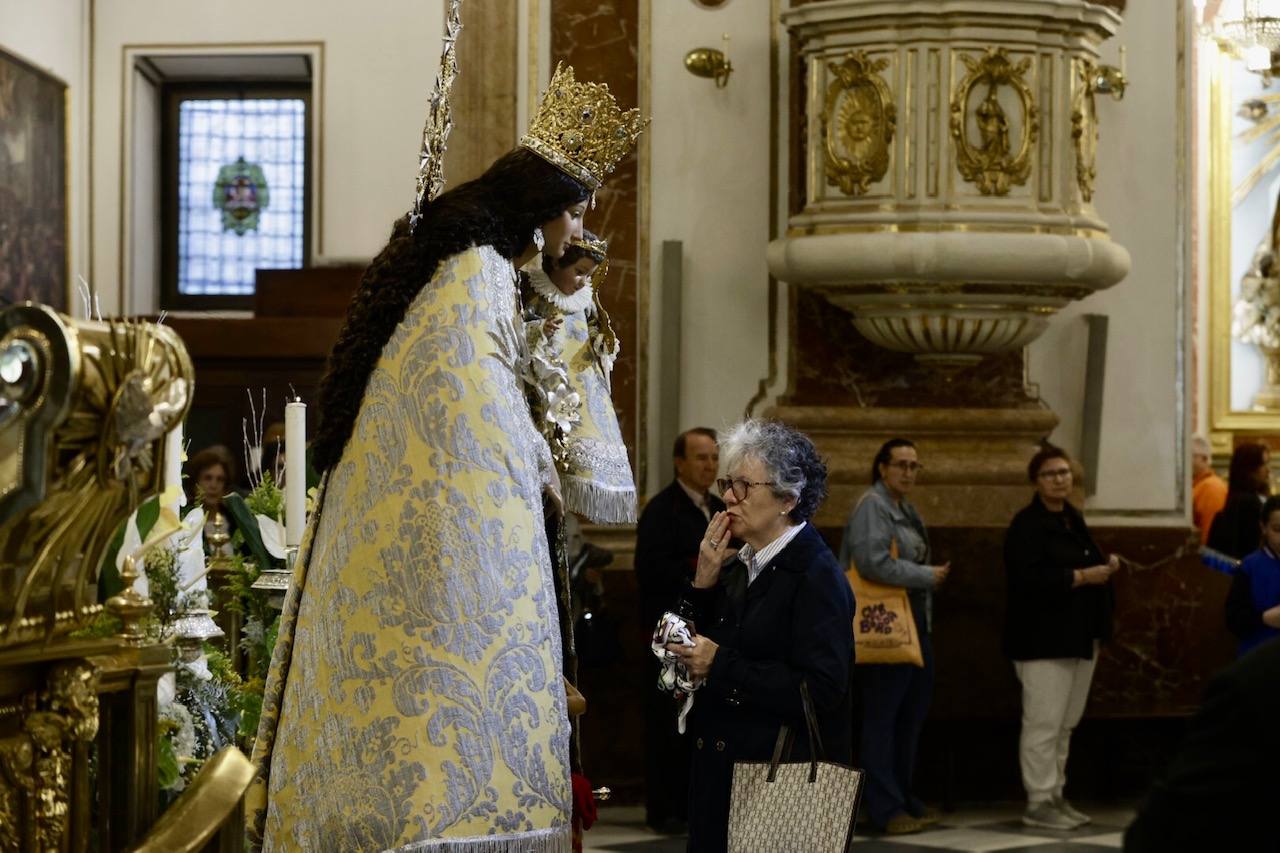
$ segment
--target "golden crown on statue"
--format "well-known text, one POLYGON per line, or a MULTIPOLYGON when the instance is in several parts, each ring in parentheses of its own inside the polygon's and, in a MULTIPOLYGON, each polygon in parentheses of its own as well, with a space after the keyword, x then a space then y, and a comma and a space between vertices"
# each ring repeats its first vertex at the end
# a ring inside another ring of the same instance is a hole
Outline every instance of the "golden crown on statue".
POLYGON ((573 67, 559 63, 527 132, 520 140, 520 145, 534 152, 592 189, 598 188, 632 147, 649 120, 641 118, 638 108, 623 112, 605 84, 575 82, 573 67))
POLYGON ((593 239, 585 237, 575 237, 570 240, 570 245, 586 250, 590 254, 602 258, 607 256, 608 252, 608 241, 604 239, 593 239))

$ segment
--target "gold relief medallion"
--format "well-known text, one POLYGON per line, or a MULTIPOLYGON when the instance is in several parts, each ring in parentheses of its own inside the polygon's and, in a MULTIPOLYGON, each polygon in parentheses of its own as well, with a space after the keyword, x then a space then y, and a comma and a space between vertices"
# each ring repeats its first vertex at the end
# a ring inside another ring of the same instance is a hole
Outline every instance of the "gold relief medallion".
POLYGON ((956 144, 956 163, 962 177, 976 185, 984 195, 1007 195, 1012 185, 1024 185, 1030 173, 1032 146, 1038 135, 1039 126, 1038 113, 1031 90, 1025 79, 1033 61, 1027 57, 1013 65, 1005 48, 989 48, 979 59, 967 54, 959 56, 968 72, 954 90, 951 102, 951 134, 956 144), (1012 88, 1018 99, 1022 113, 1016 144, 1012 141, 1011 123, 999 96, 1002 88, 1012 88), (986 86, 985 94, 971 111, 970 102, 980 86, 986 86), (972 113, 978 133, 978 141, 971 140, 968 119, 972 113))
POLYGON ((827 63, 835 79, 828 88, 822 119, 827 183, 838 187, 845 195, 858 196, 868 192, 870 184, 883 178, 889 166, 889 146, 893 138, 896 122, 896 110, 890 89, 879 73, 889 67, 888 59, 871 60, 864 51, 849 52, 842 63, 827 63))
POLYGON ((1097 73, 1097 67, 1089 59, 1081 58, 1075 61, 1076 76, 1071 118, 1076 160, 1076 178, 1083 200, 1089 202, 1092 198, 1096 173, 1097 133, 1097 118, 1096 105, 1092 83, 1097 73))

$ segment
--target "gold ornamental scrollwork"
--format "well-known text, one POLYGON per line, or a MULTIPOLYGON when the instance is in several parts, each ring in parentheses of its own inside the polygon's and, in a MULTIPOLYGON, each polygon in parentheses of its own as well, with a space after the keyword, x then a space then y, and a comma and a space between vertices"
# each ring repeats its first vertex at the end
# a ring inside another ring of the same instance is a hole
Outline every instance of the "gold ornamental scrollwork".
POLYGON ((1076 178, 1083 200, 1088 202, 1092 199, 1096 174, 1097 132, 1097 119, 1096 104, 1092 82, 1097 77, 1098 67, 1088 59, 1082 58, 1075 61, 1076 76, 1073 97, 1071 120, 1076 159, 1076 178))
POLYGON ((871 184, 883 178, 889 166, 889 148, 895 132, 896 111, 891 90, 880 74, 889 64, 887 59, 871 60, 865 51, 851 51, 841 63, 827 63, 835 79, 828 87, 822 118, 827 184, 839 187, 845 195, 858 196, 865 194, 871 184))
POLYGON ((34 838, 33 850, 62 850, 70 808, 70 789, 74 748, 77 743, 89 743, 96 737, 99 723, 98 672, 96 667, 83 660, 57 665, 50 670, 45 689, 23 696, 20 732, 0 742, 0 853, 23 850, 34 838))
POLYGON ((0 597, 0 649, 51 639, 89 620, 102 609, 97 600, 97 572, 114 531, 146 496, 161 491, 165 434, 181 423, 191 403, 194 371, 182 340, 167 326, 120 320, 75 320, 29 302, 0 311, 0 355, 10 358, 17 385, 0 425, 0 459, 7 453, 17 461, 0 471, 0 542, 10 595, 0 597))
POLYGON ((22 838, 19 828, 23 812, 22 801, 24 796, 30 796, 35 787, 31 772, 34 756, 30 738, 25 734, 0 741, 0 851, 7 853, 21 849, 22 838))
POLYGON ((984 195, 1007 195, 1012 185, 1024 185, 1031 170, 1031 152, 1039 130, 1038 111, 1026 76, 1032 65, 1031 57, 1014 64, 1004 48, 990 48, 979 58, 964 54, 960 57, 968 71, 954 90, 951 101, 951 134, 956 144, 956 163, 961 175, 968 181, 975 184, 984 195), (1011 88, 1016 94, 1022 109, 1021 127, 1016 146, 1011 142, 1010 121, 999 99, 1001 88, 1011 88), (986 95, 973 111, 980 139, 976 144, 970 138, 968 127, 969 105, 972 92, 983 84, 987 87, 986 95))

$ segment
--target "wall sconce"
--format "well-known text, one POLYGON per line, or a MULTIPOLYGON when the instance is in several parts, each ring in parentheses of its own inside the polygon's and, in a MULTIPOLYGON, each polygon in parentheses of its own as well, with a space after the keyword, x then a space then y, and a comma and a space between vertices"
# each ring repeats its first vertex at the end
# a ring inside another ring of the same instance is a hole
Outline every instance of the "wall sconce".
POLYGON ((706 47, 695 48, 687 53, 684 59, 684 65, 689 72, 697 76, 714 80, 717 88, 724 88, 727 84, 733 69, 732 65, 727 56, 729 37, 727 33, 722 36, 725 50, 706 47))
POLYGON ((1106 64, 1097 66, 1091 85, 1094 93, 1110 95, 1114 100, 1119 101, 1123 99, 1128 82, 1125 72, 1126 66, 1126 53, 1124 45, 1119 48, 1120 58, 1120 68, 1106 64))

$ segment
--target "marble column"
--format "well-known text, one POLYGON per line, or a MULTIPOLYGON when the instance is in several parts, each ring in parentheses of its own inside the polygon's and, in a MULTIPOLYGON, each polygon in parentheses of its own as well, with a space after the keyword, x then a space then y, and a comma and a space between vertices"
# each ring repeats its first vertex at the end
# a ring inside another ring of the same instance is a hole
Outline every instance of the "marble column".
POLYGON ((1109 239, 1107 225, 1093 208, 1100 45, 1121 23, 1116 10, 1082 0, 958 0, 887 2, 824 0, 797 6, 783 15, 798 51, 797 69, 806 82, 797 156, 802 185, 786 234, 768 247, 769 266, 776 277, 793 285, 792 377, 773 413, 811 431, 832 461, 833 498, 819 522, 834 527, 869 480, 870 459, 881 441, 896 434, 918 440, 929 467, 918 499, 933 524, 1005 524, 1027 495, 1025 464, 1035 442, 1051 432, 1057 421, 1025 379, 1022 350, 1064 305, 1119 282, 1128 271, 1129 253, 1109 239))

